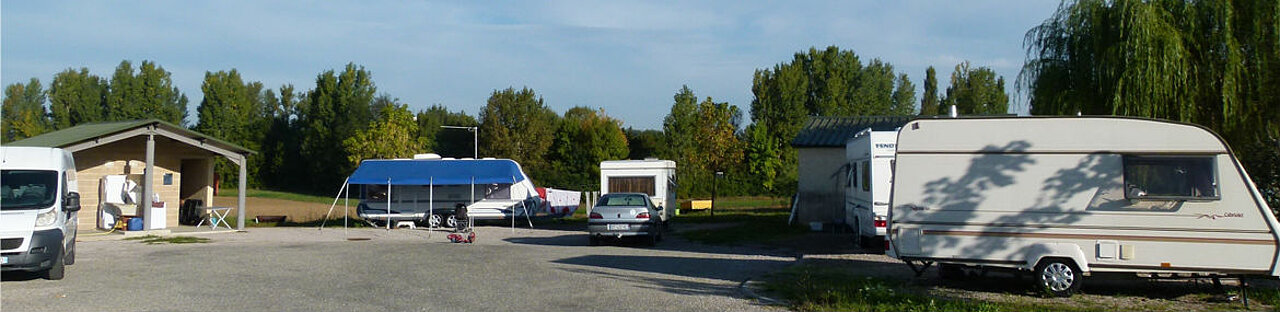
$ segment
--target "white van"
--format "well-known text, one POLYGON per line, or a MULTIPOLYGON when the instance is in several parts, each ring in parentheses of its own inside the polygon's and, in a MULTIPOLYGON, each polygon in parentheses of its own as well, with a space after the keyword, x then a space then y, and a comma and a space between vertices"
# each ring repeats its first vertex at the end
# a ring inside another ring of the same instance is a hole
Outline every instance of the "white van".
POLYGON ((847 174, 845 199, 845 222, 853 232, 855 243, 861 247, 884 250, 893 172, 892 168, 898 131, 875 131, 868 127, 858 133, 846 143, 847 174))
POLYGON ((46 278, 54 280, 62 279, 65 271, 64 266, 74 264, 77 215, 80 208, 75 166, 71 153, 61 149, 36 147, 0 147, 0 224, 0 270, 7 271, 13 270, 42 272, 46 278))
POLYGON ((903 260, 919 272, 936 262, 942 277, 958 277, 970 269, 1005 268, 1032 272, 1040 288, 1055 296, 1069 296, 1080 287, 1084 277, 1099 273, 1203 275, 1279 275, 1280 225, 1251 180, 1223 139, 1208 129, 1194 125, 1147 119, 1108 117, 918 119, 903 126, 898 137, 890 216, 890 256, 903 260))

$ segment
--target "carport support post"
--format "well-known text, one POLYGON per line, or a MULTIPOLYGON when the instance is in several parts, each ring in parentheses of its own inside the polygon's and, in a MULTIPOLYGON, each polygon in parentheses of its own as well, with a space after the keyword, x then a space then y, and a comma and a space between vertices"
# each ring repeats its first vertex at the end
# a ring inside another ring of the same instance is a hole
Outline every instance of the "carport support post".
MULTIPOLYGON (((141 212, 143 219, 144 229, 149 230, 153 230, 151 221, 152 216, 151 209, 153 203, 154 185, 153 181, 155 145, 154 132, 152 131, 147 136, 145 151, 145 167, 143 180, 144 186, 144 192, 142 197, 141 206, 137 208, 141 212)), ((153 130, 154 128, 149 127, 149 130, 153 130)))
POLYGON ((247 172, 245 156, 241 154, 238 158, 239 171, 238 175, 237 212, 237 230, 242 230, 244 229, 246 214, 246 204, 247 172))

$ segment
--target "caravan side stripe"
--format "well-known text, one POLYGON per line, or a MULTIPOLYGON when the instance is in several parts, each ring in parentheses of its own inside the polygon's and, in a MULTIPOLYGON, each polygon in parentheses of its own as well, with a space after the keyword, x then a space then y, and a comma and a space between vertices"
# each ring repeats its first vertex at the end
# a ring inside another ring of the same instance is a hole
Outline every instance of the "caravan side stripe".
POLYGON ((1127 235, 1070 234, 1005 232, 983 231, 934 230, 924 230, 922 235, 963 236, 998 237, 1066 239, 1109 240, 1147 241, 1166 242, 1216 243, 1223 244, 1275 245, 1277 241, 1261 239, 1239 239, 1217 238, 1187 237, 1174 237, 1127 235))

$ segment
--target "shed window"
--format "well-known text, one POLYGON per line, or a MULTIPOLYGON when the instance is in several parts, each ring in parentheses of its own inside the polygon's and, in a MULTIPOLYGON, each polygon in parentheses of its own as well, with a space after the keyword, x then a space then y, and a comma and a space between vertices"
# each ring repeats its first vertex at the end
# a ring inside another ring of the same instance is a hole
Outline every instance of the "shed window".
POLYGON ((1209 156, 1168 157, 1125 156, 1124 161, 1124 176, 1126 188, 1125 192, 1126 198, 1135 199, 1214 199, 1218 198, 1216 175, 1214 169, 1214 158, 1209 156))

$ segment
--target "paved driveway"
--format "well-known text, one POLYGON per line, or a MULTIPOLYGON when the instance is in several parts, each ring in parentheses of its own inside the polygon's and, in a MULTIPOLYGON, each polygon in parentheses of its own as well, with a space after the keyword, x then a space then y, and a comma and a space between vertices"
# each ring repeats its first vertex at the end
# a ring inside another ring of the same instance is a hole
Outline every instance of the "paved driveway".
POLYGON ((211 311, 548 311, 735 311, 776 309, 745 298, 738 288, 739 282, 791 264, 795 259, 786 254, 756 249, 708 246, 668 238, 655 248, 629 245, 589 247, 584 232, 577 231, 505 228, 480 226, 478 244, 448 244, 444 232, 428 233, 422 230, 317 230, 313 228, 264 228, 242 233, 209 234, 210 244, 148 245, 135 241, 108 241, 80 242, 77 264, 68 267, 66 280, 47 281, 28 274, 5 273, 0 288, 0 309, 7 311, 92 311, 115 310, 146 311, 190 310, 211 311))

